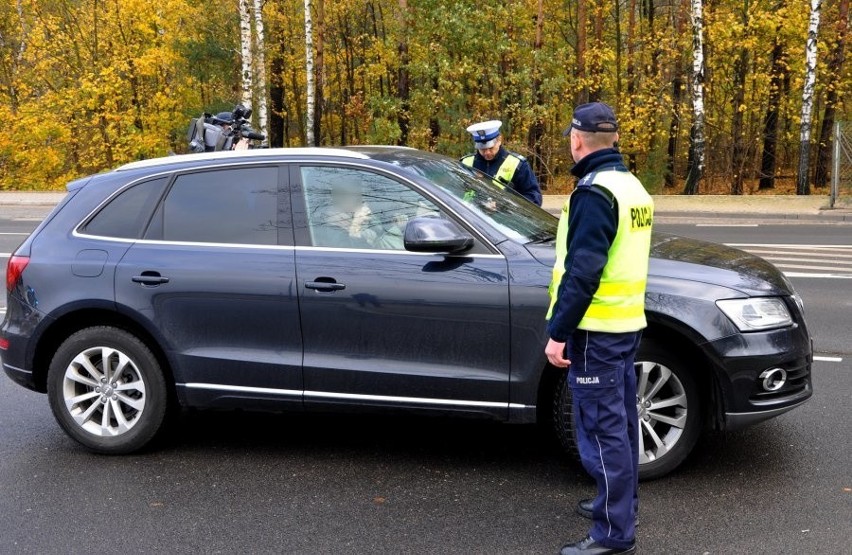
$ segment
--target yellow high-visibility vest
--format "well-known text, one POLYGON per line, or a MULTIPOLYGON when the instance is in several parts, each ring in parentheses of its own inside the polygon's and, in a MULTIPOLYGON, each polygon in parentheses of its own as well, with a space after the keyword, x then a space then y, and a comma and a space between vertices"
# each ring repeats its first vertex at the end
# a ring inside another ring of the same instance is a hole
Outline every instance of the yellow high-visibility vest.
MULTIPOLYGON (((614 333, 621 333, 641 330, 647 326, 644 310, 645 293, 648 271, 653 213, 653 200, 636 177, 625 171, 607 170, 596 173, 592 178, 592 185, 608 191, 616 200, 618 207, 618 225, 615 238, 609 250, 607 263, 604 268, 599 286, 578 328, 583 330, 614 333)), ((558 292, 565 271, 570 197, 563 206, 556 237, 556 260, 549 290, 551 302, 547 317, 551 318, 557 300, 558 292)))
MULTIPOLYGON (((522 156, 509 152, 493 177, 499 183, 503 185, 507 185, 511 183, 515 173, 520 164, 524 159, 522 156)), ((470 154, 461 159, 462 164, 468 167, 474 167, 475 154, 470 154)))

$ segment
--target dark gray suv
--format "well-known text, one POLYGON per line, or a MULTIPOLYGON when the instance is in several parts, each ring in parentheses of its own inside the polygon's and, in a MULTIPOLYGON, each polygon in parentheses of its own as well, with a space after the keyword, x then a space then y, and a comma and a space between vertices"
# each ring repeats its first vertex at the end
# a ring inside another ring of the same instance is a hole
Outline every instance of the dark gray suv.
MULTIPOLYGON (((278 410, 401 410, 549 424, 567 449, 573 444, 569 394, 562 372, 548 366, 543 354, 547 292, 554 256, 556 218, 449 158, 405 148, 368 147, 349 149, 296 149, 200 154, 139 162, 70 183, 66 197, 10 258, 7 272, 8 310, 0 332, 0 354, 5 372, 20 385, 46 394, 61 428, 87 448, 102 453, 127 453, 144 447, 162 430, 171 410, 181 406, 278 410)), ((647 297, 647 326, 638 359, 642 478, 658 477, 682 463, 705 428, 732 429, 761 421, 798 406, 810 397, 811 344, 798 298, 783 275, 763 259, 720 245, 659 234, 654 239, 647 297)))

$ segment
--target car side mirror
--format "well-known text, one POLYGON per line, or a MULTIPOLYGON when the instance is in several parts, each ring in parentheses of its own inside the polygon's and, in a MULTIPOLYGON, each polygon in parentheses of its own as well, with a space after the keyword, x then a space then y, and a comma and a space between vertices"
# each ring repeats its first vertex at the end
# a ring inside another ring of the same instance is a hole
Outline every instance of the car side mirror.
POLYGON ((404 233, 404 246, 406 250, 414 252, 430 252, 459 253, 471 249, 474 244, 474 238, 462 230, 453 222, 445 218, 430 216, 413 217, 407 224, 404 233))

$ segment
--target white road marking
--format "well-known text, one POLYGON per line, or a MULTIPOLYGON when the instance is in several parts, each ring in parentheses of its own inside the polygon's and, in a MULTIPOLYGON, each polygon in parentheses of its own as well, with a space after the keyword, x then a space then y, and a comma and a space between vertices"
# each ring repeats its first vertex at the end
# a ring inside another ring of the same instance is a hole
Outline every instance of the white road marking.
POLYGON ((844 358, 840 357, 822 356, 816 356, 816 354, 813 358, 814 361, 829 362, 842 362, 844 358))
POLYGON ((11 253, 0 253, 0 258, 9 258, 11 257, 11 253))
POLYGON ((755 227, 753 228, 759 227, 759 224, 695 224, 695 227, 711 227, 720 228, 724 227, 739 228, 749 227, 750 228, 755 227))
MULTIPOLYGON (((842 270, 845 268, 838 268, 834 266, 814 266, 803 264, 774 264, 778 267, 782 269, 786 268, 790 268, 792 270, 823 270, 829 272, 833 270, 842 270)), ((774 262, 771 259, 770 262, 774 262)), ((837 275, 843 275, 842 273, 837 275)))
POLYGON ((29 233, 23 232, 0 232, 0 235, 5 235, 24 236, 29 235, 29 233))
POLYGON ((778 247, 783 248, 812 249, 852 249, 852 245, 804 245, 800 243, 724 243, 730 247, 735 247, 739 248, 744 247, 761 247, 774 248, 778 247))
POLYGON ((727 243, 727 245, 745 250, 752 254, 763 257, 781 270, 787 277, 794 278, 841 279, 852 279, 852 245, 800 244, 733 243, 727 243))
POLYGON ((749 252, 763 256, 771 256, 776 257, 785 256, 802 255, 812 257, 816 257, 822 259, 835 260, 839 263, 844 263, 851 264, 852 260, 836 260, 839 259, 852 259, 852 254, 842 254, 834 252, 827 252, 820 250, 807 251, 785 250, 766 250, 750 248, 748 251, 749 252))
POLYGON ((813 258, 803 258, 791 256, 771 256, 773 257, 765 257, 771 261, 813 263, 822 264, 833 264, 836 266, 849 266, 852 270, 852 260, 837 260, 813 258))
POLYGON ((806 278, 829 279, 852 279, 852 275, 835 274, 827 273, 817 273, 795 272, 783 272, 785 276, 792 278, 806 278))

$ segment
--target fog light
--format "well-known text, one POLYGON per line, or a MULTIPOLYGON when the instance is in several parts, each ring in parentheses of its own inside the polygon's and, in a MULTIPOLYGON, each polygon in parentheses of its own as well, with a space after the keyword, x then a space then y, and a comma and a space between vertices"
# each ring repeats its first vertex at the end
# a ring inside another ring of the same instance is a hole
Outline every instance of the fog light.
POLYGON ((759 379, 762 379, 762 386, 765 391, 772 392, 779 390, 785 385, 787 377, 787 371, 781 368, 772 368, 764 371, 760 374, 759 379))

